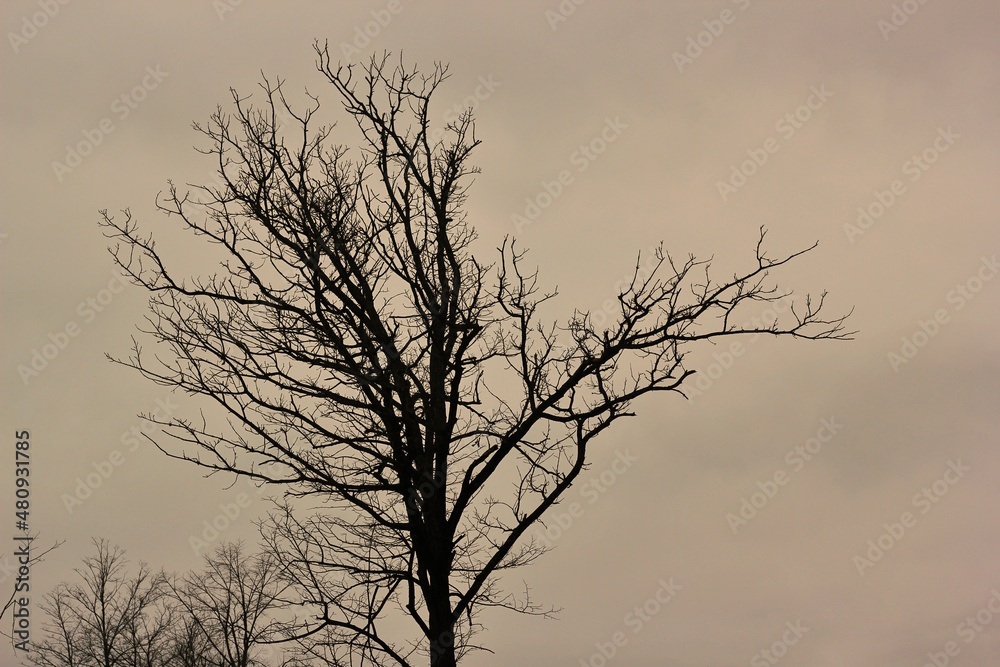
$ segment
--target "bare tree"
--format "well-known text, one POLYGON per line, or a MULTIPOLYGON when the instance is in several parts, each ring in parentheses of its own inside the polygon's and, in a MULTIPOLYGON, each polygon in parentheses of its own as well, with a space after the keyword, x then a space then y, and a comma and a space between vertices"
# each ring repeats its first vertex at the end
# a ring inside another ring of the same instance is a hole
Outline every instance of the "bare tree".
POLYGON ((43 609, 48 618, 48 624, 45 629, 47 635, 43 642, 31 648, 30 660, 32 664, 42 667, 82 667, 95 663, 87 662, 87 652, 83 644, 85 633, 83 620, 76 614, 67 587, 61 586, 47 596, 43 609))
POLYGON ((478 144, 470 111, 445 126, 443 134, 431 128, 431 97, 448 75, 441 64, 426 75, 380 56, 364 67, 332 65, 327 48, 317 44, 318 67, 361 133, 359 152, 331 144, 331 126, 316 127, 317 97, 305 111, 291 108, 279 82, 263 81, 263 105, 255 107, 233 90, 231 111, 219 108, 207 125, 197 125, 218 168, 219 185, 171 187, 157 205, 221 257, 221 273, 182 278, 126 209, 120 218, 101 211, 116 263, 152 296, 146 331, 161 347, 152 359, 136 341, 130 357, 118 360, 155 382, 213 400, 229 420, 152 419, 173 439, 156 443, 168 455, 284 489, 285 500, 267 521, 267 542, 287 559, 288 573, 308 610, 295 634, 330 665, 412 665, 420 653, 435 667, 452 667, 472 648, 478 612, 491 606, 545 614, 528 596, 514 595, 497 585, 500 572, 533 562, 544 549, 527 531, 563 496, 587 465, 589 449, 598 435, 632 411, 635 400, 654 392, 683 392, 682 383, 695 371, 683 363, 690 346, 751 332, 813 340, 849 338, 842 317, 822 317, 823 298, 802 300, 785 319, 740 327, 751 308, 788 296, 768 276, 806 250, 771 259, 763 248, 763 229, 753 262, 743 271, 717 281, 704 260, 674 258, 660 250, 652 276, 639 273, 617 295, 617 314, 608 326, 597 326, 589 312, 575 311, 561 323, 540 322, 538 307, 556 294, 539 290, 537 272, 525 270, 524 251, 505 238, 493 263, 483 263, 472 251, 477 236, 462 207, 475 169, 469 158, 478 144), (416 626, 410 634, 398 634, 400 614, 416 626))
POLYGON ((188 574, 173 584, 172 593, 185 617, 190 620, 193 627, 185 628, 185 638, 191 645, 201 645, 200 654, 211 665, 221 667, 252 667, 263 664, 259 658, 261 646, 277 637, 276 632, 279 626, 272 613, 281 605, 279 598, 285 587, 279 578, 282 566, 273 556, 266 554, 249 555, 240 543, 227 543, 221 545, 205 557, 203 571, 188 574), (197 632, 201 637, 188 636, 191 631, 197 632))
POLYGON ((94 540, 96 554, 85 558, 82 566, 76 570, 79 582, 64 582, 47 595, 41 608, 47 619, 42 640, 33 646, 29 658, 30 662, 41 667, 159 667, 167 664, 166 638, 169 625, 169 609, 163 606, 166 578, 162 573, 154 573, 144 564, 139 564, 134 576, 129 575, 129 564, 122 549, 112 546, 105 540, 94 540))
POLYGON ((150 599, 147 603, 145 612, 132 614, 126 625, 127 634, 125 643, 126 649, 119 664, 135 667, 172 667, 173 656, 170 651, 170 644, 172 625, 175 620, 175 611, 165 596, 166 579, 161 575, 157 584, 157 590, 151 594, 150 599))
POLYGON ((197 620, 185 615, 179 615, 169 641, 170 666, 175 667, 216 667, 210 660, 211 648, 205 633, 197 620))

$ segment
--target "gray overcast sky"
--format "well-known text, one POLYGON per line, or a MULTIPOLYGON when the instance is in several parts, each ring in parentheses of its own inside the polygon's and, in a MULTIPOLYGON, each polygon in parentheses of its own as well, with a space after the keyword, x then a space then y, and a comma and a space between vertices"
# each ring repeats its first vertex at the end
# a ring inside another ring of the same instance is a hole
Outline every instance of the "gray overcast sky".
MULTIPOLYGON (((637 405, 640 415, 605 435, 576 497, 584 511, 554 541, 555 551, 510 581, 526 580, 539 600, 564 608, 557 622, 492 614, 483 642, 497 653, 471 656, 469 666, 602 664, 598 647, 622 630, 625 641, 608 665, 697 667, 770 664, 760 652, 787 637, 782 665, 919 666, 954 641, 962 667, 995 666, 1000 646, 1000 586, 1000 522, 997 505, 1000 374, 1000 250, 998 4, 989 0, 581 2, 529 2, 271 3, 229 0, 160 3, 9 0, 3 4, 3 192, 0 217, 4 344, 3 508, 12 507, 13 432, 31 430, 34 529, 67 543, 32 573, 34 598, 73 572, 93 536, 109 537, 142 561, 176 570, 197 564, 189 539, 242 492, 129 440, 139 412, 167 409, 190 413, 199 406, 104 361, 104 352, 124 352, 146 305, 144 295, 131 286, 119 291, 97 222, 99 209, 130 208, 148 229, 165 229, 151 204, 168 179, 202 183, 213 167, 195 152, 191 121, 206 119, 232 86, 249 94, 263 73, 283 77, 299 101, 305 88, 321 97, 330 121, 342 118, 314 66, 313 38, 358 61, 387 48, 418 64, 450 61, 453 75, 440 94, 440 117, 472 95, 482 143, 469 211, 487 249, 514 233, 561 295, 550 313, 564 317, 576 306, 599 308, 643 250, 662 240, 676 254, 713 255, 721 273, 746 268, 761 224, 775 255, 820 241, 819 248, 778 276, 799 294, 829 290, 832 311, 854 310, 855 343, 750 340, 732 360, 723 347, 700 350, 698 396, 656 396, 637 405), (35 376, 18 370, 68 327, 76 333, 35 376), (64 500, 117 451, 118 463, 79 506, 64 500), (551 202, 544 187, 565 169, 570 181, 551 202), (654 598, 670 580, 681 589, 663 606, 654 598), (532 213, 526 199, 545 206, 526 226, 511 217, 532 213), (867 565, 870 540, 887 549, 867 565), (628 616, 649 600, 653 614, 628 616)), ((266 505, 254 494, 223 537, 254 537, 253 518, 266 505)), ((9 554, 14 520, 5 515, 0 554, 9 554)), ((355 140, 344 122, 337 135, 355 140)))

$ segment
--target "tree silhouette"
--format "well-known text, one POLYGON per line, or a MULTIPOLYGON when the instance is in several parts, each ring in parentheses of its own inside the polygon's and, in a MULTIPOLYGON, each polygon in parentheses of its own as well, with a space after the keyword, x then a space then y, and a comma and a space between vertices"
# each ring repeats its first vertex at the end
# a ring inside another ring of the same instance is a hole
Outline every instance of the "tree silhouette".
POLYGON ((101 212, 115 262, 152 296, 146 333, 158 346, 153 358, 136 341, 129 357, 116 359, 157 383, 209 399, 225 413, 225 419, 153 419, 168 437, 156 443, 168 455, 279 487, 285 495, 264 526, 268 545, 282 557, 304 608, 292 633, 328 664, 411 665, 422 654, 436 667, 451 667, 473 648, 478 613, 489 606, 545 614, 529 597, 504 590, 496 579, 503 571, 529 564, 545 550, 527 531, 564 495, 586 466, 593 439, 632 411, 634 400, 654 392, 681 392, 692 372, 683 362, 691 344, 756 332, 814 340, 848 338, 843 317, 823 318, 823 299, 806 299, 783 320, 740 327, 748 308, 785 297, 768 275, 809 249, 772 259, 763 250, 764 230, 749 268, 720 281, 710 276, 708 262, 658 252, 655 272, 634 277, 617 295, 617 314, 606 326, 597 326, 589 312, 574 311, 560 323, 540 322, 538 306, 556 295, 540 289, 537 271, 525 269, 525 252, 507 237, 489 263, 472 253, 477 234, 463 208, 476 169, 469 160, 478 143, 470 110, 437 132, 431 125, 431 97, 448 75, 442 64, 426 75, 382 55, 362 67, 333 64, 326 46, 316 44, 318 68, 361 133, 359 151, 331 144, 332 126, 317 126, 318 97, 304 111, 291 108, 279 82, 264 80, 260 107, 232 90, 232 107, 196 126, 218 168, 218 184, 179 189, 172 183, 157 205, 220 259, 221 272, 183 277, 126 209, 120 217, 101 212), (399 633, 401 615, 412 620, 411 633, 399 633))
POLYGON ((28 658, 31 664, 41 667, 157 667, 168 664, 169 655, 170 607, 165 603, 166 579, 164 573, 154 572, 141 563, 133 577, 129 572, 129 564, 122 549, 112 546, 107 540, 93 540, 97 554, 84 558, 82 567, 76 569, 79 581, 62 583, 46 596, 41 608, 47 620, 42 640, 32 646, 28 658))
POLYGON ((167 664, 178 667, 217 667, 210 659, 212 649, 204 631, 196 619, 186 615, 178 620, 171 638, 170 653, 172 662, 167 664))
POLYGON ((206 556, 203 571, 188 574, 173 582, 171 589, 180 614, 189 624, 178 645, 185 655, 200 656, 208 659, 208 664, 220 667, 251 667, 262 664, 258 659, 262 645, 274 638, 278 625, 272 614, 280 606, 279 597, 283 590, 279 577, 281 565, 268 554, 249 555, 240 543, 224 543, 206 556))
POLYGON ((33 645, 27 655, 30 664, 42 667, 308 667, 315 665, 295 655, 278 662, 267 660, 270 642, 283 626, 277 616, 283 603, 278 599, 285 587, 278 575, 283 567, 268 554, 249 554, 240 543, 223 543, 205 557, 203 569, 172 578, 141 563, 133 575, 124 551, 105 540, 95 540, 96 554, 84 558, 76 581, 62 582, 46 596, 41 609, 46 619, 42 640, 33 645))

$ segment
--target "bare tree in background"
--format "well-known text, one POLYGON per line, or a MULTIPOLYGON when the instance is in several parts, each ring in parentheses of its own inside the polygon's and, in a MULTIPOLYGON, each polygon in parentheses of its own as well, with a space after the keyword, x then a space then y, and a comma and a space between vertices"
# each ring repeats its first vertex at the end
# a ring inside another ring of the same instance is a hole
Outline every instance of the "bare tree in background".
POLYGON ((282 566, 273 556, 266 554, 249 555, 240 543, 225 543, 206 556, 203 570, 182 577, 172 585, 172 594, 179 606, 180 616, 192 624, 183 635, 188 645, 200 647, 184 653, 199 654, 211 665, 221 667, 251 667, 264 664, 260 659, 262 645, 275 638, 278 623, 273 616, 284 588, 279 577, 282 566))
POLYGON ((209 659, 212 649, 204 632, 197 620, 185 615, 181 615, 174 624, 174 629, 170 641, 170 647, 171 665, 177 667, 216 667, 209 659))
POLYGON ((95 540, 96 554, 85 558, 82 566, 76 570, 80 581, 61 584, 46 597, 41 609, 47 619, 42 640, 34 645, 28 656, 30 663, 42 667, 159 667, 167 665, 169 660, 168 635, 170 624, 170 610, 165 604, 166 578, 162 573, 155 573, 144 564, 139 565, 134 576, 130 575, 124 551, 104 540, 95 540))
POLYGON ((596 326, 589 312, 575 311, 561 323, 540 322, 538 306, 549 299, 512 239, 504 239, 490 263, 471 252, 477 234, 462 209, 475 169, 469 158, 478 144, 470 111, 434 133, 430 99, 448 74, 439 64, 428 75, 378 57, 363 67, 333 65, 326 47, 317 45, 318 66, 360 132, 361 148, 353 153, 330 142, 331 128, 314 123, 319 101, 298 112, 287 102, 279 82, 263 82, 263 106, 254 107, 234 91, 231 111, 220 110, 200 130, 218 167, 219 185, 171 187, 158 206, 221 258, 222 272, 184 278, 130 215, 102 215, 117 264, 152 295, 147 334, 160 345, 153 358, 137 343, 125 363, 156 383, 213 400, 226 420, 152 419, 171 437, 156 444, 165 452, 208 469, 241 475, 283 489, 285 500, 268 519, 267 541, 283 558, 305 608, 293 633, 329 665, 414 665, 421 654, 435 667, 452 667, 472 649, 479 611, 492 607, 544 614, 526 595, 514 595, 498 585, 498 574, 534 561, 544 549, 527 531, 561 498, 585 468, 595 438, 631 411, 635 400, 654 392, 681 392, 692 371, 683 363, 690 346, 751 332, 813 340, 849 338, 842 317, 822 317, 823 300, 804 299, 785 319, 741 328, 752 308, 788 296, 769 281, 770 273, 802 253, 769 258, 760 242, 747 269, 719 280, 710 275, 708 262, 660 253, 652 276, 639 274, 617 296, 617 313, 608 326, 596 326), (411 633, 401 633, 400 615, 410 620, 411 633))

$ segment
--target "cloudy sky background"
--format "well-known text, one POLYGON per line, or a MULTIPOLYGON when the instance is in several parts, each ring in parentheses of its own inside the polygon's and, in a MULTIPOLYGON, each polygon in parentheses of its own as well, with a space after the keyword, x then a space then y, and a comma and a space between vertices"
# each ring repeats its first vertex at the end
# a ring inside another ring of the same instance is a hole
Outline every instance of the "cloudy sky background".
MULTIPOLYGON (((696 350, 705 389, 688 401, 670 394, 639 402, 638 415, 602 437, 586 485, 626 454, 638 460, 595 500, 576 494, 585 509, 540 563, 519 573, 541 601, 564 608, 557 622, 491 614, 482 642, 497 652, 470 657, 470 667, 516 664, 597 664, 597 644, 624 630, 627 641, 609 665, 746 666, 797 622, 808 629, 781 661, 789 665, 919 666, 954 640, 962 667, 992 666, 1000 652, 1000 616, 969 637, 958 625, 1000 595, 998 495, 1000 420, 1000 279, 992 259, 1000 250, 998 4, 986 0, 897 3, 898 30, 889 30, 895 6, 889 0, 836 2, 585 2, 563 17, 556 2, 456 3, 402 0, 401 11, 351 54, 356 61, 387 48, 416 63, 451 62, 452 77, 438 94, 439 117, 491 80, 492 93, 476 100, 479 175, 467 207, 487 249, 513 233, 561 296, 549 312, 564 318, 575 306, 598 308, 628 272, 637 252, 661 241, 678 255, 714 256, 719 275, 748 267, 761 224, 774 254, 821 245, 776 277, 799 294, 828 290, 831 313, 854 309, 855 343, 756 340, 721 373, 721 348, 696 350), (781 470, 788 481, 735 535, 726 517, 781 470), (511 219, 566 168, 574 180, 531 224, 517 229, 511 219), (916 523, 862 575, 855 560, 908 510, 916 523), (671 579, 681 590, 635 633, 625 616, 671 579), (944 322, 908 362, 893 368, 888 357, 937 313, 944 322), (724 199, 717 185, 766 144, 773 148, 766 162, 724 199), (896 200, 861 234, 844 229, 898 179, 896 200), (599 136, 609 121, 625 127, 583 172, 573 153, 599 136), (804 466, 785 457, 833 421, 837 431, 804 466), (794 131, 780 121, 806 103, 815 89, 829 93, 794 131), (935 482, 948 492, 928 507, 913 498, 935 482), (935 161, 915 173, 907 162, 925 153, 935 161), (949 462, 968 470, 944 483, 949 462)), ((313 38, 339 52, 389 3, 71 2, 43 21, 41 3, 16 0, 3 3, 3 163, 0 236, 3 304, 4 508, 12 506, 13 431, 31 429, 33 525, 45 541, 67 541, 32 573, 34 598, 71 574, 95 536, 109 537, 136 559, 177 571, 199 563, 188 540, 241 492, 142 445, 132 452, 121 439, 158 405, 193 411, 198 405, 106 362, 104 352, 125 353, 146 297, 131 286, 90 312, 114 277, 96 212, 128 207, 149 230, 167 229, 151 204, 168 179, 204 183, 213 166, 191 148, 200 141, 190 127, 228 99, 228 86, 253 93, 261 73, 283 76, 297 100, 305 87, 325 101, 325 120, 339 120, 333 92, 314 69, 313 38), (18 370, 58 332, 75 323, 80 331, 39 374, 24 382, 18 370), (70 514, 62 499, 117 449, 124 461, 70 514), (113 130, 69 173, 53 167, 106 118, 113 130), (162 74, 125 118, 117 101, 151 76, 162 74)), ((267 505, 257 496, 223 536, 254 538, 253 517, 267 505)), ((5 516, 0 554, 10 554, 13 518, 5 516)), ((337 135, 355 141, 346 122, 337 135)))

